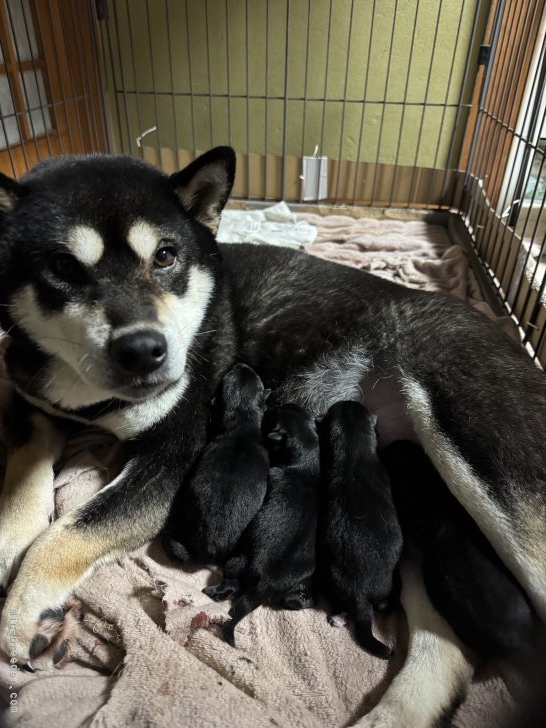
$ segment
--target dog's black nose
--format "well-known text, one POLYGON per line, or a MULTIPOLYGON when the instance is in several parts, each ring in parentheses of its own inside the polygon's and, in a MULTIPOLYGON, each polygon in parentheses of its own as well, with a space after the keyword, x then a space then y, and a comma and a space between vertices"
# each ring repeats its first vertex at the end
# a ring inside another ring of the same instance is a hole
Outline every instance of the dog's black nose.
POLYGON ((167 352, 167 343, 165 337, 159 332, 152 330, 143 330, 125 334, 111 341, 109 346, 110 354, 116 363, 126 371, 134 374, 145 375, 159 369, 165 360, 167 352))

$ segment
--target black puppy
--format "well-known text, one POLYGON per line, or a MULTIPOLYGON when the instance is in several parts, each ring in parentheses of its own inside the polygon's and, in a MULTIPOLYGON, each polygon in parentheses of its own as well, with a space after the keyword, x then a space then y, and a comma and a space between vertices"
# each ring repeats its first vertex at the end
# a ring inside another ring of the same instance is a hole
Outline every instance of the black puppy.
POLYGON ((373 655, 386 659, 392 655, 392 651, 372 635, 373 610, 385 605, 392 596, 394 572, 402 550, 402 534, 392 499, 388 477, 378 457, 374 417, 360 403, 344 400, 332 406, 319 426, 322 490, 322 498, 317 537, 317 573, 321 590, 335 612, 345 611, 353 619, 356 640, 373 655))
POLYGON ((410 441, 397 441, 386 447, 381 456, 391 478, 393 494, 405 537, 411 538, 422 551, 422 566, 425 585, 433 605, 448 622, 463 642, 484 657, 502 656, 522 651, 531 646, 534 632, 534 619, 533 612, 522 590, 472 519, 447 488, 441 477, 421 447, 410 441))
POLYGON ((319 474, 319 453, 318 436, 313 418, 297 405, 289 404, 267 411, 263 421, 262 430, 269 454, 271 466, 266 497, 261 508, 244 534, 238 554, 226 564, 223 581, 219 585, 203 590, 217 601, 238 595, 229 613, 231 619, 224 627, 224 636, 230 644, 234 645, 234 630, 239 621, 261 604, 281 605, 290 609, 302 609, 313 605, 313 575, 315 568, 315 559, 319 474))
POLYGON ((262 442, 261 427, 267 393, 259 377, 253 369, 243 364, 236 364, 223 378, 213 408, 213 425, 221 431, 206 447, 187 478, 178 491, 163 538, 163 546, 170 556, 183 562, 194 561, 201 563, 224 563, 231 555, 236 544, 261 505, 266 492, 269 463, 267 451, 262 442))

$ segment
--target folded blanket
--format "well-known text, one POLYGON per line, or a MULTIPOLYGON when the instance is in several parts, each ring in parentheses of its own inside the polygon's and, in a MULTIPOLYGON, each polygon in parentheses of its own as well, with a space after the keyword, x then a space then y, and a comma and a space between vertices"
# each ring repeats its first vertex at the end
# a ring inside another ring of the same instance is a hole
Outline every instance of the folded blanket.
MULTIPOLYGON (((331 628, 321 607, 298 612, 259 608, 241 623, 236 632, 237 650, 223 642, 218 627, 225 620, 229 604, 215 604, 200 591, 219 577, 213 569, 183 569, 169 561, 156 541, 122 558, 98 568, 77 590, 73 611, 81 614, 77 636, 71 647, 72 660, 65 667, 29 673, 18 671, 15 682, 10 681, 7 659, 0 661, 0 693, 7 704, 10 694, 17 691, 18 711, 0 716, 0 725, 33 728, 56 728, 145 726, 252 727, 269 725, 285 728, 338 728, 351 724, 375 705, 404 660, 405 621, 401 612, 377 623, 380 638, 395 646, 396 656, 389 664, 370 656, 356 645, 347 627, 331 628)), ((306 248, 308 253, 368 270, 411 287, 447 291, 487 311, 464 251, 451 243, 444 228, 423 223, 300 214, 296 218, 317 228, 317 240, 306 248)), ((122 446, 103 432, 90 429, 69 441, 55 481, 55 516, 59 517, 112 479, 122 466, 122 446)), ((486 728, 506 725, 514 704, 501 678, 487 675, 473 685, 453 724, 457 726, 486 728)), ((0 407, 9 384, 4 371, 0 370, 0 407)), ((500 322, 511 335, 518 333, 508 316, 500 322)))

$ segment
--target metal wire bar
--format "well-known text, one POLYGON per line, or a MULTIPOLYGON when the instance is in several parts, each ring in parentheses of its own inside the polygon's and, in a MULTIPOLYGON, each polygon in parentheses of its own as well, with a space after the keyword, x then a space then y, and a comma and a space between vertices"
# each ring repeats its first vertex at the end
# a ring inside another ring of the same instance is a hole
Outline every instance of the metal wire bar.
POLYGON ((147 28, 150 65, 150 71, 152 79, 153 89, 153 98, 156 130, 157 136, 157 141, 160 159, 161 159, 162 142, 161 127, 158 110, 157 92, 155 78, 155 69, 153 47, 152 42, 150 12, 150 5, 149 0, 146 0, 147 28))
MULTIPOLYGON (((376 0, 373 0, 371 14, 372 19, 370 23, 368 42, 368 47, 366 63, 366 71, 364 83, 363 96, 361 110, 361 115, 357 149, 356 158, 357 170, 360 163, 365 118, 368 101, 368 88, 371 64, 371 50, 373 45, 374 31, 374 24, 373 20, 375 16, 376 6, 376 0)), ((355 177, 353 191, 353 204, 356 204, 356 198, 358 175, 356 172, 355 177)), ((369 204, 372 204, 371 199, 369 204)))
POLYGON ((228 0, 225 1, 225 18, 226 22, 225 26, 226 36, 226 61, 227 93, 228 98, 227 105, 227 141, 230 145, 232 140, 231 131, 231 101, 232 97, 230 87, 230 47, 229 40, 230 36, 229 31, 229 9, 228 0))
MULTIPOLYGON (((445 116, 448 106, 448 101, 452 87, 455 61, 459 50, 459 44, 461 41, 461 28, 467 0, 463 0, 461 4, 460 9, 456 32, 456 40, 453 52, 449 76, 449 80, 446 86, 446 90, 440 123, 439 136, 434 158, 432 168, 436 170, 438 163, 438 158, 440 147, 440 139, 445 120, 445 116)), ((457 134, 453 134, 451 144, 447 152, 446 160, 440 191, 439 208, 444 202, 444 192, 450 167, 452 170, 455 163, 453 156, 453 146, 457 134)), ((460 114, 463 107, 463 99, 466 92, 470 67, 470 62, 465 63, 465 70, 460 90, 459 101, 455 118, 454 129, 459 130, 460 114)), ((475 43, 477 28, 477 21, 481 3, 477 2, 475 6, 475 12, 472 26, 471 39, 469 45, 471 49, 475 47, 475 43)), ((430 202, 432 201, 433 185, 433 176, 431 175, 426 198, 430 202)))
POLYGON ((188 6, 189 0, 185 0, 186 35, 187 58, 189 79, 190 93, 191 123, 192 147, 194 160, 197 155, 196 142, 194 97, 193 90, 193 82, 192 65, 189 28, 190 26, 188 6))
POLYGON ((213 138, 213 126, 212 103, 213 94, 212 93, 211 70, 210 50, 209 27, 208 0, 205 0, 204 6, 205 14, 206 41, 207 73, 207 82, 209 102, 209 129, 210 147, 212 147, 214 143, 213 138))
MULTIPOLYGON (((405 117, 406 113, 409 87, 409 82, 411 74, 412 64, 415 46, 415 38, 418 25, 417 21, 419 10, 420 0, 417 0, 415 7, 415 13, 413 17, 413 27, 411 39, 410 56, 409 56, 403 94, 402 113, 400 123, 400 127, 394 163, 395 169, 398 165, 403 134, 405 117)), ((394 193, 396 178, 394 173, 392 177, 391 189, 389 197, 389 206, 392 206, 394 199, 394 193)))
MULTIPOLYGON (((145 129, 145 125, 143 121, 141 109, 139 84, 139 80, 136 63, 134 44, 134 40, 133 21, 132 23, 129 0, 125 0, 125 8, 128 19, 129 45, 131 64, 131 69, 133 74, 134 90, 134 95, 136 110, 138 128, 136 134, 130 132, 130 138, 137 137, 145 129)), ((118 45, 120 40, 118 35, 118 45)))
MULTIPOLYGON (((121 92, 115 91, 116 103, 120 92, 122 96, 124 108, 128 145, 128 151, 132 153, 133 149, 128 101, 128 95, 126 81, 123 68, 119 35, 118 15, 117 10, 117 3, 113 4, 114 11, 113 16, 117 39, 117 58, 119 71, 121 79, 122 87, 121 92)), ((114 59, 110 30, 111 26, 109 22, 107 26, 108 42, 110 50, 111 68, 112 79, 115 84, 115 74, 114 59)), ((123 134, 121 120, 120 118, 119 128, 120 136, 120 142, 123 151, 123 134)), ((119 106, 117 106, 118 111, 119 116, 119 106)))
MULTIPOLYGON (((308 151, 306 148, 306 130, 307 108, 308 102, 307 95, 308 83, 309 61, 310 28, 311 24, 310 20, 311 14, 311 0, 307 0, 307 15, 310 21, 307 23, 306 46, 304 81, 304 93, 303 108, 302 131, 302 139, 301 143, 302 157, 305 156, 308 151)), ((299 199, 301 203, 303 199, 302 194, 303 190, 300 184, 300 192, 299 199)))
MULTIPOLYGON (((540 150, 533 146, 528 138, 529 133, 534 125, 532 119, 534 113, 533 104, 528 104, 525 115, 521 134, 513 133, 513 139, 517 139, 525 145, 526 149, 523 156, 523 161, 519 163, 520 171, 516 170, 517 155, 514 155, 510 176, 514 174, 521 174, 521 170, 528 167, 526 160, 531 151, 536 155, 540 150)), ((544 90, 546 66, 544 53, 545 47, 544 42, 541 51, 541 56, 532 83, 531 98, 535 97, 540 89, 544 90)), ((512 200, 522 196, 524 182, 517 184, 515 189, 511 192, 508 185, 500 209, 504 210, 508 201, 508 195, 512 194, 512 200)), ((514 243, 519 244, 516 238, 516 225, 512 224, 508 246, 511 247, 514 243)), ((508 263, 508 255, 499 274, 499 280, 503 280, 506 274, 508 263)), ((531 209, 531 205, 526 215, 521 235, 523 240, 528 222, 531 209)), ((496 260, 491 262, 491 267, 496 270, 499 264, 499 255, 496 260)), ((524 269, 527 263, 531 248, 529 248, 524 260, 524 269)), ((518 218, 521 213, 521 201, 517 203, 518 209, 518 218)), ((500 231, 500 215, 496 233, 498 238, 500 231)), ((519 287, 514 300, 519 292, 519 287)))
MULTIPOLYGON (((74 105, 77 128, 81 146, 82 149, 85 148, 85 144, 79 111, 77 100, 76 85, 75 86, 73 67, 71 63, 68 64, 68 74, 72 98, 72 102, 74 105)), ((68 53, 68 42, 66 28, 66 20, 62 13, 60 15, 60 25, 62 33, 64 45, 68 53)), ((75 147, 73 139, 71 137, 71 144, 74 149, 75 147)), ((68 113, 68 107, 66 103, 67 99, 65 99, 65 105, 67 109, 67 115, 68 113)), ((71 126, 69 123, 69 130, 71 126)))
MULTIPOLYGON (((415 202, 415 196, 411 194, 415 183, 415 175, 419 173, 417 164, 421 145, 424 123, 426 109, 422 110, 418 137, 415 152, 414 161, 408 197, 409 206, 415 202)), ((433 60, 435 54, 442 8, 442 3, 438 3, 438 9, 436 19, 433 43, 430 57, 429 68, 424 95, 425 103, 428 98, 432 76, 433 60)))
POLYGON ((354 0, 351 0, 349 27, 349 34, 346 61, 345 71, 344 90, 342 106, 342 115, 339 139, 339 148, 337 169, 335 189, 335 201, 339 201, 339 187, 341 168, 345 124, 346 112, 346 105, 345 100, 347 96, 349 77, 349 72, 351 52, 352 42, 352 32, 354 13, 354 0))
POLYGON ((167 46, 169 62, 169 71, 171 90, 171 103, 173 120, 174 138, 176 157, 176 170, 179 166, 179 151, 180 145, 179 140, 178 117, 176 109, 175 80, 173 61, 173 55, 171 35, 172 20, 170 14, 168 0, 165 0, 165 13, 167 29, 167 46))
POLYGON ((285 200, 285 170, 287 150, 288 107, 288 83, 290 64, 289 56, 290 42, 290 0, 286 0, 286 22, 284 76, 284 102, 283 113, 282 148, 281 175, 281 199, 285 200))
MULTIPOLYGON (((51 157, 52 151, 50 140, 50 130, 48 129, 48 125, 45 114, 45 108, 40 97, 40 105, 37 110, 39 110, 41 114, 44 131, 44 135, 46 139, 48 153, 51 157)), ((31 48, 31 38, 25 6, 21 4, 22 14, 26 37, 29 48, 31 48)), ((39 90, 38 71, 33 53, 31 53, 31 59, 32 69, 34 76, 36 87, 39 90)), ((17 48, 17 53, 19 62, 20 64, 19 52, 17 48)), ((9 13, 9 3, 5 3, 7 7, 9 13)), ((31 110, 29 107, 29 117, 31 110)))
MULTIPOLYGON (((24 100, 25 110, 15 108, 15 113, 14 115, 17 120, 23 153, 25 160, 25 166, 29 165, 26 149, 27 134, 25 133, 25 129, 28 125, 33 136, 32 140, 34 144, 37 157, 39 157, 39 148, 34 134, 34 130, 31 115, 26 112, 30 106, 26 85, 22 79, 21 84, 24 100)), ((15 52, 15 61, 19 67, 21 63, 19 48, 13 30, 14 23, 10 5, 7 1, 5 4, 5 10, 7 14, 7 18, 11 27, 14 41, 13 45, 15 52)), ((12 86, 10 74, 6 74, 12 97, 16 97, 16 91, 12 86)))
MULTIPOLYGON (((523 21, 524 31, 524 41, 517 47, 512 47, 507 63, 508 68, 512 67, 514 63, 519 63, 522 59, 521 53, 525 54, 525 49, 531 35, 534 13, 530 20, 528 14, 523 21)), ((516 79, 516 74, 512 73, 510 83, 504 85, 498 104, 498 111, 499 117, 504 119, 510 111, 512 95, 515 89, 516 79)), ((507 141, 511 141, 511 133, 506 133, 501 141, 500 126, 491 123, 493 139, 491 153, 491 160, 497 160, 499 155, 505 155, 507 141)), ((491 246, 495 244, 495 239, 491 234, 491 230, 496 226, 492 225, 489 235, 484 235, 484 258, 491 263, 494 250, 491 246)), ((498 176, 500 164, 495 175, 489 177, 489 184, 493 190, 498 176)), ((513 27, 521 27, 523 5, 513 27)), ((482 219, 487 212, 482 211, 482 219)), ((499 247, 497 238, 497 247, 499 247)))
MULTIPOLYGON (((379 163, 381 149, 381 145, 384 129, 384 120, 386 104, 383 102, 381 113, 379 128, 379 133, 376 156, 371 189, 372 190, 371 197, 372 205, 376 198, 376 180, 379 163)), ((384 86, 383 97, 387 96, 392 58, 393 48, 393 43, 395 35, 398 5, 398 0, 395 0, 393 29, 390 41, 388 56, 385 85, 384 86)))
POLYGON ((332 20, 333 4, 333 0, 330 0, 329 6, 326 50, 326 54, 324 78, 324 90, 322 102, 323 103, 322 110, 320 144, 320 153, 324 155, 325 137, 325 125, 328 91, 329 66, 330 60, 331 38, 332 20))
MULTIPOLYGON (((84 82, 84 88, 88 89, 84 96, 84 103, 88 126, 91 137, 91 142, 94 149, 98 150, 101 146, 99 141, 96 121, 89 104, 89 96, 92 87, 91 78, 91 70, 85 59, 85 55, 82 44, 77 40, 79 65, 82 70, 82 79, 84 82)), ((80 37, 84 34, 83 25, 83 10, 75 14, 73 5, 71 5, 71 11, 74 28, 78 30, 80 37)))

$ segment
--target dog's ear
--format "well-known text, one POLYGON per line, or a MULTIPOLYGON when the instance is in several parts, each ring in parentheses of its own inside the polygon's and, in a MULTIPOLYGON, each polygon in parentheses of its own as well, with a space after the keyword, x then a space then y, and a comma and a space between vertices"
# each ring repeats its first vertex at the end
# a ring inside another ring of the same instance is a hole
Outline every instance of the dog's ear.
POLYGON ((230 147, 216 147, 197 158, 189 165, 178 173, 171 175, 170 181, 184 207, 191 216, 211 230, 214 235, 217 231, 221 212, 225 205, 233 185, 235 173, 235 151, 230 147))
POLYGON ((23 193, 24 187, 18 182, 0 172, 0 214, 6 214, 12 211, 18 198, 23 193))

